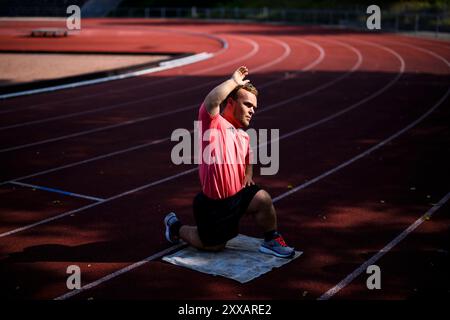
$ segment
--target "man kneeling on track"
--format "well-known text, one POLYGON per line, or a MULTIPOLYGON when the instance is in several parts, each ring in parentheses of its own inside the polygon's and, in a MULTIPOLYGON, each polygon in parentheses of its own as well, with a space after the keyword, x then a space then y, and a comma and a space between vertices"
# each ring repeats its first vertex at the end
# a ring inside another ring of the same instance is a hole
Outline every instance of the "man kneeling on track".
POLYGON ((258 91, 249 81, 244 79, 248 74, 248 69, 242 65, 232 74, 231 78, 225 81, 213 89, 206 97, 199 110, 200 132, 201 141, 200 158, 205 158, 204 151, 207 147, 211 151, 207 159, 203 159, 199 165, 199 174, 202 187, 202 191, 193 199, 193 210, 197 226, 182 225, 175 213, 171 212, 164 218, 165 228, 165 238, 172 243, 177 243, 181 239, 198 249, 210 251, 218 251, 224 248, 227 241, 238 235, 239 221, 244 214, 251 214, 264 233, 264 240, 259 248, 260 252, 290 259, 294 254, 294 249, 287 246, 282 236, 277 230, 277 218, 275 209, 270 195, 253 182, 252 175, 250 136, 242 129, 248 127, 251 119, 257 108, 257 99, 258 91), (217 154, 221 153, 225 161, 204 161, 214 159, 213 153, 217 154), (235 150, 236 158, 245 161, 235 161, 226 158, 230 156, 230 150, 235 150), (202 135, 208 130, 214 130, 219 136, 211 134, 207 140, 202 135), (230 132, 234 135, 232 139, 225 138, 230 132), (219 113, 222 105, 223 111, 219 113))

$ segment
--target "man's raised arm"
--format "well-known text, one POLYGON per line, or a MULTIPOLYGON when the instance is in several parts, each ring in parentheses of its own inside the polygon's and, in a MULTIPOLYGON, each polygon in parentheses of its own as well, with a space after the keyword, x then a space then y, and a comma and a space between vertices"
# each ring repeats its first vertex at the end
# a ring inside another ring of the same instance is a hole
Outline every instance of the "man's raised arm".
POLYGON ((250 81, 244 79, 248 74, 248 70, 246 66, 241 66, 232 74, 231 78, 225 81, 213 89, 205 98, 204 103, 206 109, 210 115, 214 116, 220 112, 220 105, 225 98, 239 85, 244 85, 250 81))

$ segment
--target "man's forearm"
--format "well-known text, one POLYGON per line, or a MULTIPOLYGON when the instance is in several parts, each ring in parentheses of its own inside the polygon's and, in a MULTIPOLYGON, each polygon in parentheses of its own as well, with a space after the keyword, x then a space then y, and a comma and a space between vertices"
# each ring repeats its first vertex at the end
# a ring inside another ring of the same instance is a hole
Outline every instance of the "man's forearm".
POLYGON ((253 173, 252 164, 247 164, 245 171, 244 186, 244 187, 248 187, 255 184, 253 180, 253 173))
POLYGON ((231 78, 225 81, 216 87, 209 93, 205 99, 204 103, 206 108, 209 113, 214 116, 220 112, 220 105, 225 98, 239 85, 244 85, 250 81, 244 79, 248 74, 248 70, 246 66, 241 66, 232 74, 231 78))
POLYGON ((245 173, 246 177, 251 178, 252 178, 253 174, 253 168, 252 164, 247 164, 246 167, 245 173))
POLYGON ((230 78, 222 83, 216 87, 209 93, 205 99, 205 106, 208 112, 212 115, 219 113, 220 109, 220 104, 238 85, 234 80, 230 78))

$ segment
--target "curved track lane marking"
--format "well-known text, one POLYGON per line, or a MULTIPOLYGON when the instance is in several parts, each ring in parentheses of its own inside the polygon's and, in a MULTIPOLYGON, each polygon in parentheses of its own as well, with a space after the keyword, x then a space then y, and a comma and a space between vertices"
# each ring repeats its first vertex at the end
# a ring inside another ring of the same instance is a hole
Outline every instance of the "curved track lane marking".
MULTIPOLYGON (((311 90, 301 94, 279 102, 266 107, 262 110, 258 112, 260 113, 265 112, 285 104, 298 100, 322 90, 344 79, 354 72, 359 69, 363 61, 363 58, 360 51, 350 45, 347 44, 340 41, 327 39, 325 42, 330 42, 339 44, 349 49, 354 52, 357 56, 357 62, 353 65, 351 69, 340 76, 322 85, 311 90)), ((276 82, 279 82, 279 80, 274 80, 260 87, 264 88, 271 85, 276 82)))
POLYGON ((410 43, 397 42, 383 39, 383 43, 387 43, 386 42, 393 45, 404 46, 409 47, 414 49, 428 54, 440 60, 444 63, 450 68, 450 64, 448 60, 447 60, 443 57, 428 49, 422 48, 423 47, 418 47, 414 45, 408 44, 410 43))
MULTIPOLYGON (((338 117, 356 108, 370 100, 378 96, 387 90, 397 82, 404 73, 405 69, 405 62, 403 58, 399 54, 393 50, 383 46, 379 46, 384 50, 389 52, 395 56, 400 62, 400 70, 392 80, 386 85, 377 91, 373 93, 365 98, 351 105, 350 106, 332 114, 315 122, 298 129, 282 135, 279 139, 285 138, 299 133, 307 130, 314 127, 338 117)), ((379 47, 378 45, 369 42, 352 40, 358 42, 362 42, 369 45, 379 47)))

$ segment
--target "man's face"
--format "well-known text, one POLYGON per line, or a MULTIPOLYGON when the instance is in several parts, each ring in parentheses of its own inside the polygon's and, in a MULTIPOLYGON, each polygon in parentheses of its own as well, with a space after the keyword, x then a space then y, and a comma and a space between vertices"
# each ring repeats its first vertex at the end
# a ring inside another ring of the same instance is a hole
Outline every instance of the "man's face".
POLYGON ((239 127, 247 128, 249 125, 252 117, 256 110, 257 106, 257 100, 256 96, 252 93, 244 89, 240 89, 237 93, 237 99, 235 100, 232 99, 233 111, 233 116, 236 123, 235 124, 239 124, 239 127))

